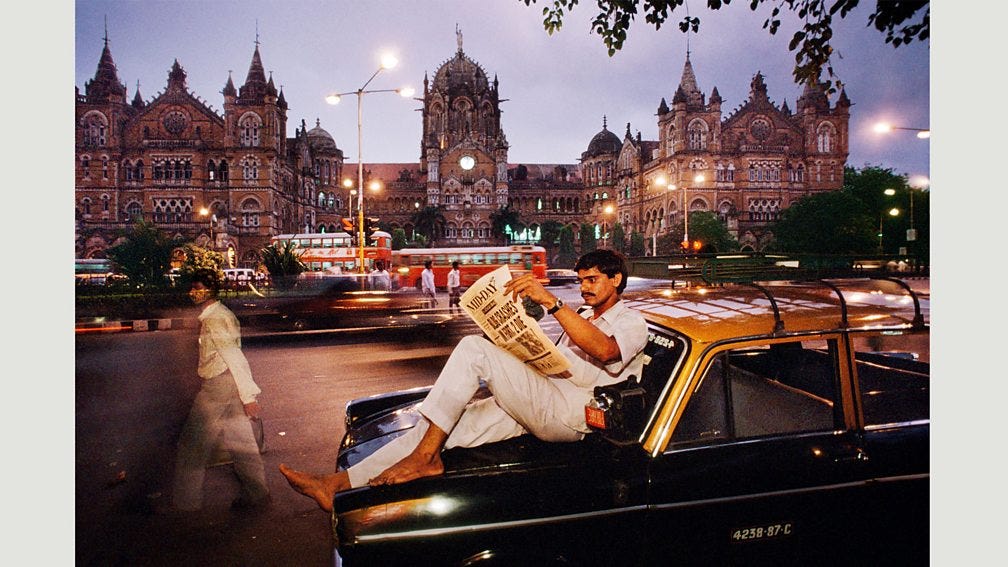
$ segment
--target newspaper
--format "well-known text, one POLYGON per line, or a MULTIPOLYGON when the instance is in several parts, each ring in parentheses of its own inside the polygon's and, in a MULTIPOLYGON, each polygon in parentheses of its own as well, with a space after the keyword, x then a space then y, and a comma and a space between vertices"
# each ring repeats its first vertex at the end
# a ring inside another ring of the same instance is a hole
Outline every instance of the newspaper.
POLYGON ((512 278, 508 266, 502 266, 480 278, 461 295, 461 305, 492 342, 509 352, 544 375, 561 374, 569 368, 569 362, 543 331, 536 320, 527 314, 520 301, 513 300, 510 294, 504 294, 504 284, 512 278))

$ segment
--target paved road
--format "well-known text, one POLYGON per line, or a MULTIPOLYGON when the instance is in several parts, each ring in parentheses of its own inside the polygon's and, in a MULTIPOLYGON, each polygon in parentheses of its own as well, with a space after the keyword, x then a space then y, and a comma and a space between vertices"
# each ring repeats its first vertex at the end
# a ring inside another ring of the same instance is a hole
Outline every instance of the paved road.
MULTIPOLYGON (((81 565, 293 565, 309 567, 331 564, 329 518, 314 503, 291 490, 276 469, 280 462, 312 471, 333 471, 347 400, 398 389, 430 385, 460 336, 476 331, 474 324, 462 322, 443 333, 404 332, 393 335, 297 334, 267 335, 254 328, 244 329, 244 350, 260 388, 267 445, 264 459, 274 503, 265 513, 251 516, 236 515, 227 508, 240 487, 228 465, 207 470, 205 511, 198 518, 180 519, 153 513, 153 509, 169 500, 176 439, 200 383, 194 372, 196 364, 196 329, 110 334, 80 334, 75 341, 76 564, 81 565)), ((575 285, 556 289, 568 303, 580 304, 575 285)), ((555 337, 560 329, 552 318, 542 320, 547 334, 555 337)))
POLYGON ((79 336, 76 342, 76 563, 80 565, 328 565, 331 555, 327 515, 288 487, 276 468, 280 462, 316 471, 333 471, 346 402, 351 398, 431 383, 451 348, 447 345, 415 340, 401 336, 362 342, 345 337, 312 337, 305 340, 247 340, 244 349, 260 386, 267 445, 264 458, 274 502, 267 512, 253 516, 236 515, 227 509, 239 486, 229 466, 211 467, 207 474, 205 512, 196 518, 183 520, 151 513, 153 508, 169 499, 175 442, 199 384, 193 372, 196 361, 194 332, 179 330, 99 336, 79 336))

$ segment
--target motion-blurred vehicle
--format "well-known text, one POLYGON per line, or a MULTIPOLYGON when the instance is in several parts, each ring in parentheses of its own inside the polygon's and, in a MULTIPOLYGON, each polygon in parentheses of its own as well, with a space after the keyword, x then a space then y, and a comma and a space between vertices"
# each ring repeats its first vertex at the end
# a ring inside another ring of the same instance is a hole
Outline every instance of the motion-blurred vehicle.
POLYGON ((546 277, 549 281, 548 285, 553 286, 565 285, 578 282, 577 272, 570 269, 548 269, 546 272, 546 277))
MULTIPOLYGON (((929 532, 929 301, 898 280, 858 280, 764 283, 657 289, 625 294, 627 305, 644 313, 650 329, 642 373, 623 383, 597 388, 584 413, 593 432, 577 443, 546 443, 527 435, 470 449, 453 448, 443 452, 444 474, 396 485, 358 488, 334 496, 333 526, 338 565, 413 565, 431 560, 439 565, 860 565, 927 564, 929 532)), ((418 407, 429 387, 353 400, 346 408, 346 432, 338 450, 337 469, 346 469, 412 427, 419 420, 418 407)))
POLYGON ((294 295, 277 304, 276 308, 282 325, 291 330, 346 328, 393 328, 440 325, 451 320, 449 315, 426 308, 426 303, 420 294, 412 291, 389 291, 371 290, 369 274, 344 274, 298 280, 294 290, 294 295))

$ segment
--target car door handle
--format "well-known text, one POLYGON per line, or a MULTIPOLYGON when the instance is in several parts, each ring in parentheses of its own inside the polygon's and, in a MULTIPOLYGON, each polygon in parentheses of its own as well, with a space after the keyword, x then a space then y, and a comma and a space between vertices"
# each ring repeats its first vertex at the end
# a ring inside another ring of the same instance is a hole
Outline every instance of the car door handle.
POLYGON ((834 456, 833 461, 838 464, 856 462, 868 462, 868 455, 861 448, 857 448, 852 451, 844 451, 834 456))

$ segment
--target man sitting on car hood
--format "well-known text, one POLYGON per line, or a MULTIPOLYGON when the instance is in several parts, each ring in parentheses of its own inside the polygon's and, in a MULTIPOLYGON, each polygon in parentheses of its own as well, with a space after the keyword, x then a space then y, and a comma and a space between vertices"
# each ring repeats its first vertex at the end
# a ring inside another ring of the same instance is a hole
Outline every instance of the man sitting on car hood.
POLYGON ((315 500, 325 511, 331 511, 334 494, 352 488, 401 483, 423 477, 443 474, 444 468, 440 455, 444 448, 477 446, 529 433, 544 441, 567 442, 580 440, 589 431, 584 418, 584 405, 592 398, 594 387, 625 381, 631 374, 640 374, 643 362, 639 355, 647 341, 647 326, 642 314, 626 307, 621 298, 629 274, 624 256, 610 250, 597 250, 583 255, 575 265, 585 309, 575 312, 542 286, 531 273, 510 280, 503 289, 515 299, 530 300, 544 307, 563 327, 559 348, 572 366, 561 376, 545 376, 481 336, 466 336, 456 346, 419 410, 423 418, 409 432, 397 438, 349 469, 321 476, 280 466, 280 470, 294 489, 315 500), (470 404, 483 379, 493 395, 470 404))

